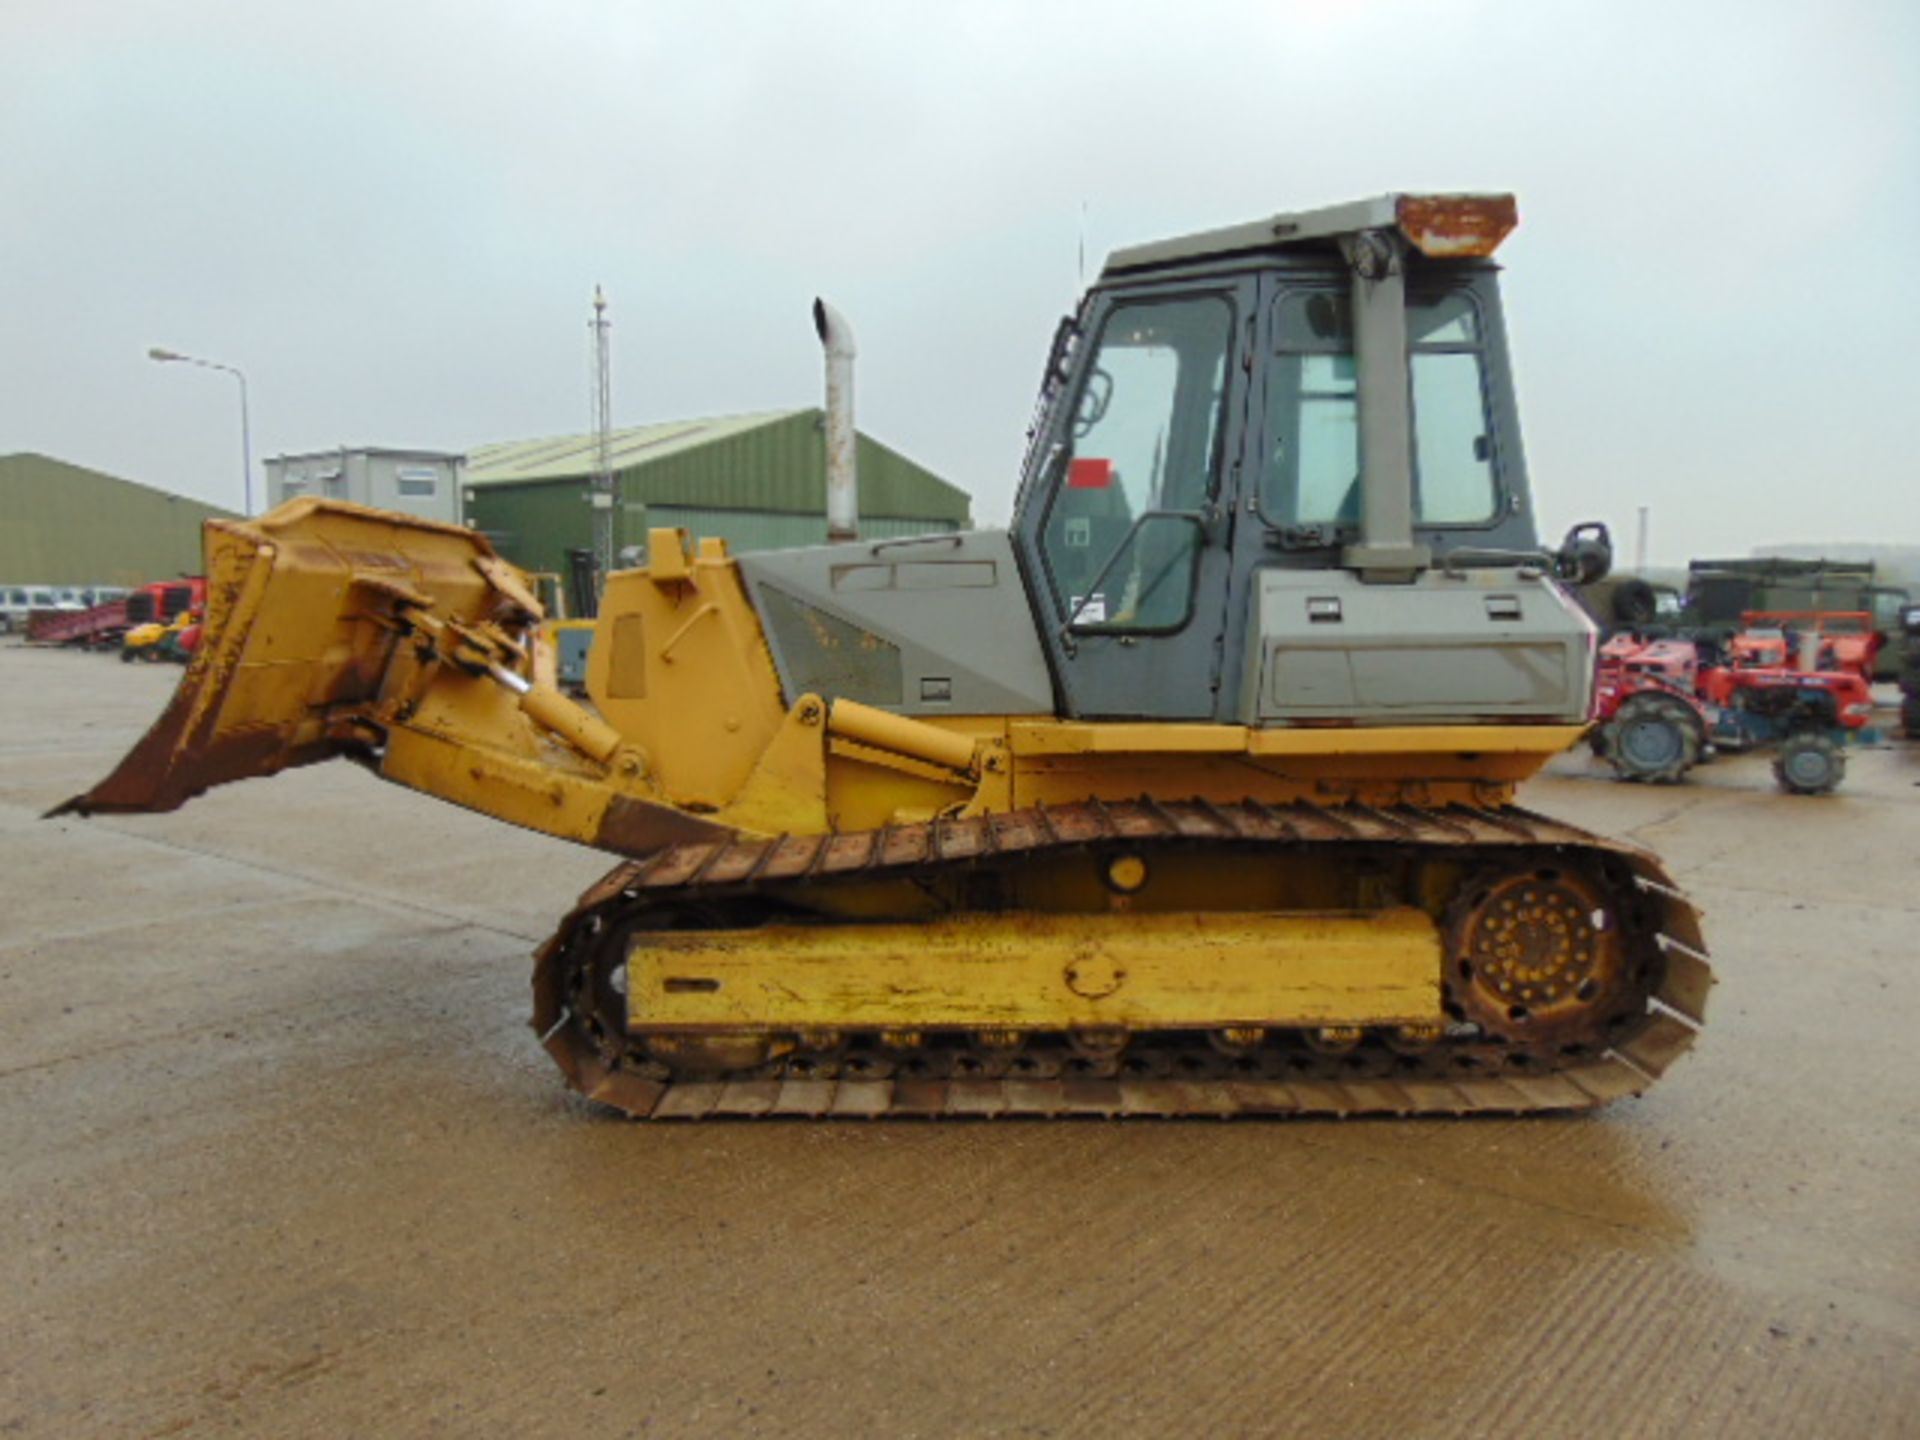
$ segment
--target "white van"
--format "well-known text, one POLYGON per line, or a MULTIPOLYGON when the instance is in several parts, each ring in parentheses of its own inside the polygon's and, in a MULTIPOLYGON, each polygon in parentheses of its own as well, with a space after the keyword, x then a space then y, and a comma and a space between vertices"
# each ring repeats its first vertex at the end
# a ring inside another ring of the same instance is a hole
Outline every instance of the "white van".
POLYGON ((54 587, 9 585, 0 588, 0 625, 10 632, 24 630, 29 615, 33 610, 61 608, 54 587))

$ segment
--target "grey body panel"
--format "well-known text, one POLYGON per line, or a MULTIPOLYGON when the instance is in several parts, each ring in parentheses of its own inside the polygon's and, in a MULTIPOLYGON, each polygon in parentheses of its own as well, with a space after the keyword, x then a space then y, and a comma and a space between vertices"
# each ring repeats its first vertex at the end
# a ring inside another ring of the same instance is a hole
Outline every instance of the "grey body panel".
POLYGON ((1463 724, 1526 720, 1581 724, 1588 718, 1593 686, 1592 646, 1596 632, 1590 620, 1550 580, 1529 571, 1426 572, 1409 584, 1371 585, 1344 571, 1270 569, 1260 571, 1251 604, 1241 721, 1250 725, 1336 719, 1368 724, 1463 724))
POLYGON ((1008 532, 975 531, 872 544, 846 544, 739 556, 737 563, 761 618, 788 704, 804 693, 851 699, 908 715, 1053 715, 1054 690, 1008 532))

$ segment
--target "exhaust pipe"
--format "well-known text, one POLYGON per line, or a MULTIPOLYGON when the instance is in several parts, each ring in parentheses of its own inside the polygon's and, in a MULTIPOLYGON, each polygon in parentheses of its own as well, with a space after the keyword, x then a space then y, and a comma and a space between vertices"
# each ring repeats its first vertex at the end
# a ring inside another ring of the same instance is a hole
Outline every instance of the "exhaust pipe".
POLYGON ((857 541, 859 517, 853 401, 853 362, 857 353, 850 325, 840 313, 818 297, 813 304, 813 321, 824 351, 826 379, 825 419, 828 540, 833 543, 857 541))

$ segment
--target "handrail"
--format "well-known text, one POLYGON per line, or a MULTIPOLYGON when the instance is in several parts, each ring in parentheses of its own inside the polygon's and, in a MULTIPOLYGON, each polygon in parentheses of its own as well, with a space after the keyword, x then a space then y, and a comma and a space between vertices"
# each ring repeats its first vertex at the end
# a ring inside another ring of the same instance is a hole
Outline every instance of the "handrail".
POLYGON ((963 532, 931 532, 923 535, 901 537, 875 542, 869 548, 870 555, 879 555, 884 549, 938 542, 949 543, 957 548, 964 543, 963 532))
POLYGON ((1488 564, 1497 565, 1509 563, 1522 568, 1535 564, 1544 572, 1552 572, 1554 565, 1554 555, 1543 550, 1517 550, 1462 547, 1445 552, 1441 562, 1443 572, 1451 577, 1458 574, 1459 565, 1468 561, 1484 565, 1488 564))

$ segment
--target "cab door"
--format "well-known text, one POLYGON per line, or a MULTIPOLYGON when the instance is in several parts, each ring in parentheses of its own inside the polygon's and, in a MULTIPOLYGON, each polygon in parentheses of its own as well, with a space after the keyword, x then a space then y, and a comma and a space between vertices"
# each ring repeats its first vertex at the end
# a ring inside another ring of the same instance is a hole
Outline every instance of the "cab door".
POLYGON ((1195 720, 1213 719, 1226 612, 1233 499, 1228 492, 1242 437, 1246 374, 1242 351, 1253 294, 1250 280, 1111 291, 1094 301, 1069 382, 1051 411, 1015 522, 1044 641, 1067 715, 1084 718, 1195 720))

